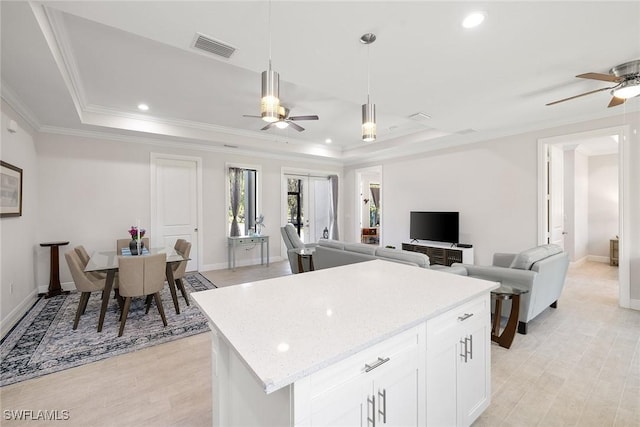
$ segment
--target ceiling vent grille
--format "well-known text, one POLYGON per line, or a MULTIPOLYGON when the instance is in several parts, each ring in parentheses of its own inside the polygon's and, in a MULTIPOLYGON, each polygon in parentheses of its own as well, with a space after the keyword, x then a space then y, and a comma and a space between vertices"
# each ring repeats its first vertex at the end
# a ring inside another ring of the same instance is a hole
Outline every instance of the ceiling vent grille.
POLYGON ((194 40, 193 47, 207 52, 212 54, 226 58, 230 58, 236 50, 234 47, 212 38, 196 32, 196 36, 194 40))

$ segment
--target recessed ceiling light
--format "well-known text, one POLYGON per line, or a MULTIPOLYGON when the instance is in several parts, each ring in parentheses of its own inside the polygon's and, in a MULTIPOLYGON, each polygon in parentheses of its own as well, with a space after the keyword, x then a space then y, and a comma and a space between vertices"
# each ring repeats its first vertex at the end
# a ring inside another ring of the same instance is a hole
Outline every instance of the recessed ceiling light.
POLYGON ((332 143, 332 139, 331 138, 327 138, 326 140, 325 138, 325 143, 330 144, 332 143))
POLYGON ((486 13, 481 11, 477 11, 471 13, 465 17, 462 23, 463 28, 473 28, 481 24, 484 20, 486 16, 486 13))
POLYGON ((138 109, 142 111, 147 111, 149 110, 149 106, 146 104, 142 103, 138 105, 138 109))

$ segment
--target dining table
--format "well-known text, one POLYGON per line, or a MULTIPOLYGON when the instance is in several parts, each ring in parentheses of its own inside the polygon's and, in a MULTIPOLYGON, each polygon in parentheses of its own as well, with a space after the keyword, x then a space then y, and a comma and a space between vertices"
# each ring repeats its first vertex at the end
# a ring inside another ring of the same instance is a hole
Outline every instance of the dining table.
MULTIPOLYGON (((101 332, 105 316, 109 301, 109 296, 113 287, 116 272, 118 271, 118 256, 133 256, 128 248, 124 248, 120 254, 116 251, 97 251, 92 254, 84 270, 86 272, 106 272, 106 278, 97 332, 101 332)), ((184 256, 173 247, 153 247, 145 250, 142 255, 134 255, 141 256, 164 253, 166 254, 166 277, 177 314, 180 314, 175 281, 173 273, 173 265, 191 259, 184 256)))

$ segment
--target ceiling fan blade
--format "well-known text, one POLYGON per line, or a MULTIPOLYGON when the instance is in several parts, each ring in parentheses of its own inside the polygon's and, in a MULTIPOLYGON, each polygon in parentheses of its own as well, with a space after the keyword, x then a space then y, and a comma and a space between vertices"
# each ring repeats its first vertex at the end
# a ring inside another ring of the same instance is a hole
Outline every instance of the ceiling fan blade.
POLYGON ((575 76, 578 78, 592 79, 596 80, 614 82, 620 82, 622 79, 622 77, 617 77, 613 75, 609 74, 595 73, 592 72, 588 73, 582 74, 575 76))
POLYGON ((297 124, 291 121, 287 120, 287 121, 291 127, 292 127, 298 131, 301 132, 305 130, 304 128, 297 124))
POLYGON ((243 115, 243 117, 254 118, 262 118, 261 116, 251 115, 243 115))
POLYGON ((609 90, 613 89, 615 87, 606 87, 608 88, 603 88, 584 93, 574 96, 563 99, 549 103, 546 104, 546 106, 550 106, 556 104, 570 100, 602 91, 609 90))
POLYGON ((302 116, 293 116, 288 118, 288 120, 296 121, 305 120, 319 120, 319 117, 316 115, 304 115, 302 116))
POLYGON ((608 108, 623 104, 626 100, 623 98, 619 98, 614 96, 611 100, 609 104, 608 103, 608 108))
POLYGON ((272 122, 268 124, 259 130, 267 130, 271 128, 276 122, 272 122))

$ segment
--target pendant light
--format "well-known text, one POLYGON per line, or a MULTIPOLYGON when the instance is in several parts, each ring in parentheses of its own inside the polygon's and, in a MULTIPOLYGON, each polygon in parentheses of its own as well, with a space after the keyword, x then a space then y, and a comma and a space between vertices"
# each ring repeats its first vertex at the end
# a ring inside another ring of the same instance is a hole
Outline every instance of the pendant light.
POLYGON ((361 43, 368 45, 367 50, 367 103, 362 105, 362 140, 366 142, 376 141, 376 119, 375 104, 370 103, 370 74, 369 45, 373 43, 376 39, 375 34, 367 33, 360 38, 361 43))
POLYGON ((280 120, 279 113, 280 109, 279 90, 279 74, 275 71, 272 70, 271 55, 271 1, 269 1, 268 26, 269 59, 268 70, 262 72, 261 79, 262 84, 261 97, 261 104, 260 108, 262 121, 263 120, 271 123, 280 120))

